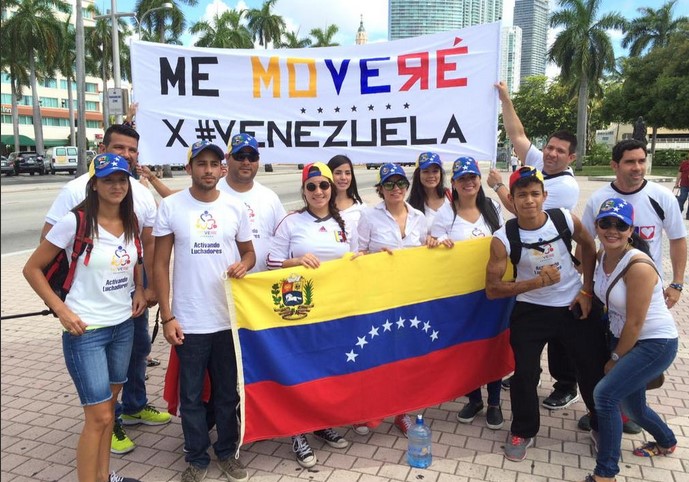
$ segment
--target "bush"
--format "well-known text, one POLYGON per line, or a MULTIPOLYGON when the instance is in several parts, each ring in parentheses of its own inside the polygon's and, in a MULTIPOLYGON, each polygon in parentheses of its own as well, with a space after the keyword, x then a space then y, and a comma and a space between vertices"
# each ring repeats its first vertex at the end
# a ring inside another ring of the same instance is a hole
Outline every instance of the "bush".
POLYGON ((598 144, 594 143, 592 147, 586 157, 584 161, 584 165, 591 166, 603 165, 607 165, 610 163, 612 156, 611 151, 612 151, 611 147, 606 144, 598 144))
POLYGON ((653 166, 663 166, 678 167, 682 160, 686 159, 689 155, 689 151, 679 150, 670 149, 668 150, 656 150, 655 155, 653 159, 653 166))

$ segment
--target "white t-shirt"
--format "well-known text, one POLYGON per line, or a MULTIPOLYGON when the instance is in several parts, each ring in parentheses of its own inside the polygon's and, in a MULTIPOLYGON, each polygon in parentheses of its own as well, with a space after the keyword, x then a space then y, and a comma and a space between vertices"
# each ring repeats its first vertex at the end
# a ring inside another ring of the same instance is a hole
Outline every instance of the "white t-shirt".
POLYGON ((433 224, 435 218, 440 210, 441 210, 445 207, 450 206, 450 202, 446 195, 443 198, 444 202, 438 210, 433 209, 426 204, 424 204, 424 211, 423 213, 426 219, 427 229, 427 233, 431 235, 431 228, 433 224))
MULTIPOLYGON (((270 189, 255 181, 252 188, 245 192, 239 192, 230 187, 226 179, 222 179, 217 185, 218 189, 241 201, 246 207, 253 238, 253 243, 256 256, 256 264, 250 272, 258 272, 267 270, 266 261, 272 236, 277 226, 286 214, 285 210, 277 194, 270 189)), ((236 245, 233 245, 237 257, 239 256, 236 245)))
POLYGON ((661 275, 663 275, 662 254, 662 238, 664 229, 670 240, 678 239, 686 237, 687 233, 677 201, 671 191, 656 183, 645 181, 642 187, 632 193, 622 193, 611 183, 594 192, 587 202, 581 220, 583 225, 595 239, 596 235, 595 220, 601 205, 605 200, 613 197, 623 199, 632 204, 634 211, 634 225, 641 238, 648 242, 653 260, 661 275), (663 222, 650 203, 650 198, 654 198, 664 211, 665 218, 663 222))
MULTIPOLYGON (((666 305, 663 292, 662 279, 658 279, 654 286, 651 300, 646 317, 638 337, 639 340, 658 338, 674 338, 678 337, 677 329, 671 313, 666 305)), ((611 331, 615 337, 619 338, 626 320, 627 296, 627 290, 624 278, 620 278, 615 284, 610 292, 608 310, 611 331)), ((596 267, 594 279, 594 287, 597 297, 605 303, 609 283, 613 281, 624 267, 628 265, 632 257, 641 254, 645 257, 647 256, 637 249, 630 249, 619 262, 611 274, 607 276, 603 269, 603 257, 596 267)))
POLYGON ((371 252, 379 252, 383 248, 395 249, 421 246, 425 244, 427 233, 427 227, 424 214, 405 202, 408 212, 405 237, 402 238, 398 224, 385 206, 386 202, 382 201, 374 207, 368 207, 363 210, 357 229, 358 233, 359 250, 371 252))
POLYGON ((347 231, 356 233, 358 223, 360 219, 362 211, 366 208, 366 205, 355 201, 354 204, 346 209, 340 211, 340 215, 345 222, 345 226, 347 231))
MULTIPOLYGON (((492 232, 483 215, 480 215, 476 222, 470 222, 459 216, 454 214, 451 203, 447 203, 440 208, 436 216, 430 231, 430 235, 441 241, 448 239, 455 241, 459 241, 493 236, 492 232)), ((501 227, 504 223, 502 216, 500 204, 489 198, 497 213, 501 227)))
POLYGON ((307 211, 293 212, 285 216, 278 226, 274 234, 266 262, 269 269, 281 269, 283 261, 303 256, 308 253, 313 254, 322 262, 338 259, 347 253, 357 250, 356 233, 344 233, 335 219, 330 216, 323 219, 319 219, 307 211))
POLYGON ((186 189, 162 199, 153 232, 153 236, 160 237, 174 233, 174 253, 172 310, 185 333, 198 334, 213 333, 229 329, 230 325, 224 278, 227 268, 239 260, 233 247, 236 243, 249 241, 253 238, 246 208, 241 202, 221 191, 215 201, 209 203, 198 201, 186 189))
MULTIPOLYGON (((572 169, 569 167, 564 171, 566 174, 544 179, 544 188, 548 194, 543 206, 543 210, 554 208, 565 208, 571 211, 574 210, 578 202, 580 190, 572 169)), ((543 172, 544 165, 543 158, 543 152, 531 145, 527 153, 525 160, 525 165, 532 166, 543 172)))
MULTIPOLYGON (((544 306, 559 307, 569 306, 581 289, 582 285, 579 273, 577 272, 563 240, 559 239, 555 242, 541 246, 546 251, 522 248, 522 254, 517 267, 517 281, 527 280, 538 276, 543 266, 554 264, 559 268, 561 278, 559 283, 529 291, 516 296, 517 301, 527 302, 544 306)), ((526 230, 519 228, 519 235, 522 243, 535 243, 540 241, 553 239, 559 234, 549 215, 546 223, 540 228, 533 230, 526 230)), ((509 260, 510 246, 506 233, 506 229, 504 225, 493 234, 505 247, 509 260)), ((563 212, 570 231, 574 233, 574 223, 569 211, 561 208, 563 212)))
MULTIPOLYGON (((55 200, 53 202, 45 218, 45 222, 54 225, 68 213, 72 209, 82 202, 86 196, 86 187, 90 177, 87 172, 63 186, 55 200)), ((153 227, 156 217, 156 203, 154 198, 150 191, 146 188, 137 180, 130 177, 134 207, 134 211, 137 217, 140 232, 145 227, 153 227)))
MULTIPOLYGON (((98 226, 98 236, 92 236, 93 244, 89 259, 88 265, 84 265, 86 253, 82 254, 77 261, 73 282, 64 303, 90 327, 98 327, 115 326, 131 318, 132 314, 132 300, 129 292, 134 284, 134 268, 138 260, 136 246, 133 239, 126 243, 124 234, 117 237, 98 226)), ((46 236, 47 241, 60 248, 65 249, 67 256, 71 259, 76 232, 76 216, 71 211, 58 221, 46 236)))

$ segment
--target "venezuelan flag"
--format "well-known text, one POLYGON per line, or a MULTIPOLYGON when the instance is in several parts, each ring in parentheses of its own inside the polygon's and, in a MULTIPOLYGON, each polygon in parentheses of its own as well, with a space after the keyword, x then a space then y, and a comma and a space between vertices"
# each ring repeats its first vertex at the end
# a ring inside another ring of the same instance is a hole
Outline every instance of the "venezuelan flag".
POLYGON ((237 342, 244 443, 377 419, 438 404, 459 397, 490 381, 499 379, 513 370, 513 357, 509 344, 508 320, 513 299, 488 301, 485 295, 485 274, 490 242, 489 238, 457 243, 452 249, 423 247, 327 262, 314 271, 300 267, 254 274, 229 283, 228 295, 237 342))

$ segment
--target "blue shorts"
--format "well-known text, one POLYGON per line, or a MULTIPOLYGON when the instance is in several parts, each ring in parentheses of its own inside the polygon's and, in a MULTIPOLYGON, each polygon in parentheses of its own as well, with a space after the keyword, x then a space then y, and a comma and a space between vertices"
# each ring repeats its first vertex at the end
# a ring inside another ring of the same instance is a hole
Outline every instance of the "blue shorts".
POLYGON ((127 374, 133 342, 134 330, 132 318, 115 326, 88 330, 80 336, 76 336, 64 331, 62 337, 63 352, 67 369, 75 384, 82 406, 94 405, 108 401, 112 398, 111 385, 122 384, 127 381, 127 374))

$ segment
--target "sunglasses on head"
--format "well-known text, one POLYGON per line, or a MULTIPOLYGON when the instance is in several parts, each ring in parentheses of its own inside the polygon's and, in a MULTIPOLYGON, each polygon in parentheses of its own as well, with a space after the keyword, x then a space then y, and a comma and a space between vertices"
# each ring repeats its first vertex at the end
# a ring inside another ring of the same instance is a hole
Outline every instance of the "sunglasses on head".
POLYGON ((629 229, 630 225, 620 220, 613 217, 606 217, 599 219, 597 224, 600 229, 606 230, 613 227, 619 232, 623 232, 629 229))
POLYGON ((310 192, 314 192, 318 186, 322 192, 327 190, 330 189, 330 182, 326 181, 321 181, 317 184, 312 182, 310 182, 305 185, 306 189, 310 192))
POLYGON ((384 189, 388 191, 392 191, 395 187, 395 186, 401 189, 405 189, 409 187, 409 182, 405 179, 400 179, 396 181, 388 181, 384 182, 381 184, 384 189))
POLYGON ((256 154, 252 153, 239 152, 237 153, 232 155, 232 156, 236 161, 243 162, 244 160, 248 160, 251 162, 257 162, 259 158, 256 154))

